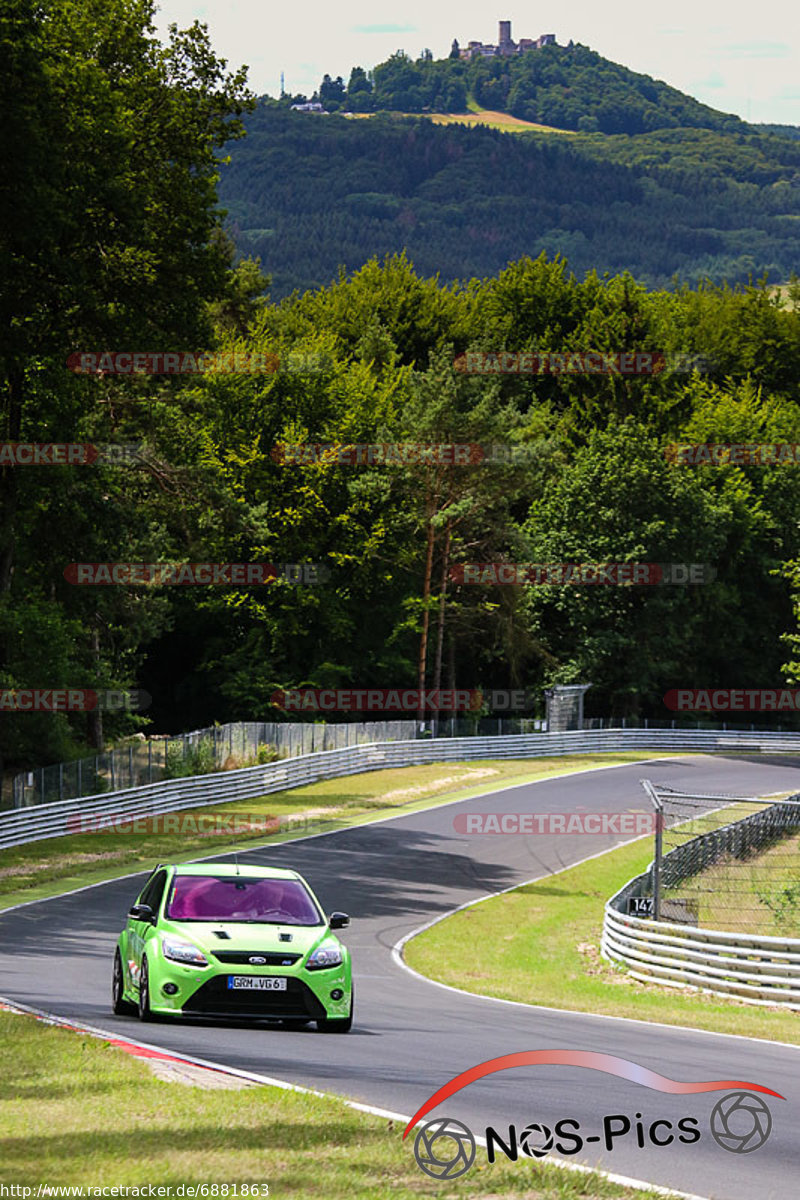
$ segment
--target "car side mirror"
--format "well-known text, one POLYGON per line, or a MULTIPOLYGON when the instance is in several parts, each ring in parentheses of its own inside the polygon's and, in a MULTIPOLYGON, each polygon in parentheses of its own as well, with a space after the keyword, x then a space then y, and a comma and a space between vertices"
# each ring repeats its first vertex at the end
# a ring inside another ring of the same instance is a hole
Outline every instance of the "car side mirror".
POLYGON ((150 905, 138 903, 132 906, 128 914, 129 918, 136 920, 140 920, 155 923, 155 915, 154 911, 150 905))
POLYGON ((329 927, 331 930, 343 928, 349 926, 350 922, 350 918, 348 914, 341 912, 335 912, 330 915, 329 922, 329 927))

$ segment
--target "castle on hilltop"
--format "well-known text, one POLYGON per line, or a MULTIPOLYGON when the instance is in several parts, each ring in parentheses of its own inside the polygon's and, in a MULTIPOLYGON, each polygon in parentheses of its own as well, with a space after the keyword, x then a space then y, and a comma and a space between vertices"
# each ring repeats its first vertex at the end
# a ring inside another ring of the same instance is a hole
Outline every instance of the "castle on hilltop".
POLYGON ((523 38, 517 43, 511 39, 511 21, 499 21, 499 37, 498 44, 485 44, 476 40, 469 41, 466 49, 461 49, 457 40, 452 43, 451 56, 469 60, 476 57, 508 57, 551 44, 556 44, 555 34, 542 34, 537 39, 523 38))

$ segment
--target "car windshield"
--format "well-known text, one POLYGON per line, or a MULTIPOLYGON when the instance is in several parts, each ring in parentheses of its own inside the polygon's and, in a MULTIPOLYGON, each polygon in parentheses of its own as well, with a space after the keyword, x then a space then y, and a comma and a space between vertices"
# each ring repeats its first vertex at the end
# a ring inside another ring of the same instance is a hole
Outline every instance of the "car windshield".
POLYGON ((246 876, 178 875, 173 879, 165 915, 169 919, 184 921, 228 921, 296 925, 318 925, 323 923, 323 918, 302 882, 292 879, 263 878, 246 876))

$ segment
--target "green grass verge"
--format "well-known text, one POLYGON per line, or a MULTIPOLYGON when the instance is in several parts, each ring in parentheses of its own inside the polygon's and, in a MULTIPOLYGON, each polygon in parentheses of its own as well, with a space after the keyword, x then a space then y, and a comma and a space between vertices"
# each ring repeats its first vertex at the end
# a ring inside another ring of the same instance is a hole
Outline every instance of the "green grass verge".
MULTIPOLYGON (((436 1183, 422 1174, 414 1159, 411 1136, 403 1143, 401 1124, 353 1111, 340 1101, 263 1086, 233 1091, 211 1091, 155 1079, 145 1063, 98 1039, 43 1025, 32 1018, 0 1011, 0 1073, 3 1083, 0 1105, 0 1181, 7 1186, 174 1186, 182 1184, 268 1184, 270 1197, 322 1197, 326 1200, 404 1200, 426 1195, 448 1200, 453 1197, 507 1197, 511 1200, 628 1200, 655 1195, 613 1185, 599 1175, 583 1175, 528 1161, 489 1166, 478 1159, 471 1171, 450 1185, 436 1183)), ((259 1031, 253 1038, 281 1037, 259 1031)))
MULTIPOLYGON (((314 814, 303 822, 302 833, 335 829, 475 795, 492 788, 603 766, 627 763, 655 757, 651 752, 613 755, 558 756, 553 758, 459 762, 374 771, 330 780, 245 801, 185 810, 207 821, 212 815, 274 817, 280 820, 314 814)), ((115 831, 73 834, 0 851, 0 909, 151 868, 156 862, 181 861, 283 841, 299 835, 297 828, 267 837, 263 832, 245 836, 140 833, 115 831)))
POLYGON ((727 856, 706 870, 682 881, 678 887, 664 891, 665 899, 686 899, 696 902, 699 924, 707 928, 786 938, 800 938, 800 839, 794 835, 781 839, 765 850, 746 859, 740 859, 727 856))
POLYGON ((646 869, 653 856, 652 839, 648 836, 594 859, 469 908, 443 920, 414 939, 404 949, 408 965, 427 977, 479 994, 569 1010, 624 1017, 800 1044, 800 1015, 785 1010, 757 1008, 732 1000, 636 982, 625 971, 602 960, 599 950, 604 904, 625 882, 646 869), (481 945, 481 956, 475 957, 474 945, 481 945))

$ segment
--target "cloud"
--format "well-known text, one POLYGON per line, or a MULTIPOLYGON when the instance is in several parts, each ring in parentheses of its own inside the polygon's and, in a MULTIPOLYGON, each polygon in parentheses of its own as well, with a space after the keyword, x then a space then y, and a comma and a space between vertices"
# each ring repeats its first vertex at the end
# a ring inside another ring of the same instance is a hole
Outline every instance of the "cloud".
POLYGON ((692 87, 700 90, 705 89, 713 89, 717 90, 722 89, 726 86, 725 80, 719 72, 712 72, 709 76, 703 79, 698 79, 693 82, 692 87))
POLYGON ((785 58, 790 54, 791 50, 788 44, 777 42, 755 41, 742 43, 731 43, 720 47, 720 52, 728 57, 739 58, 759 58, 770 59, 785 58))
POLYGON ((418 32, 418 27, 414 25, 394 23, 388 23, 384 24, 360 25, 351 27, 351 31, 364 34, 389 34, 418 32))

